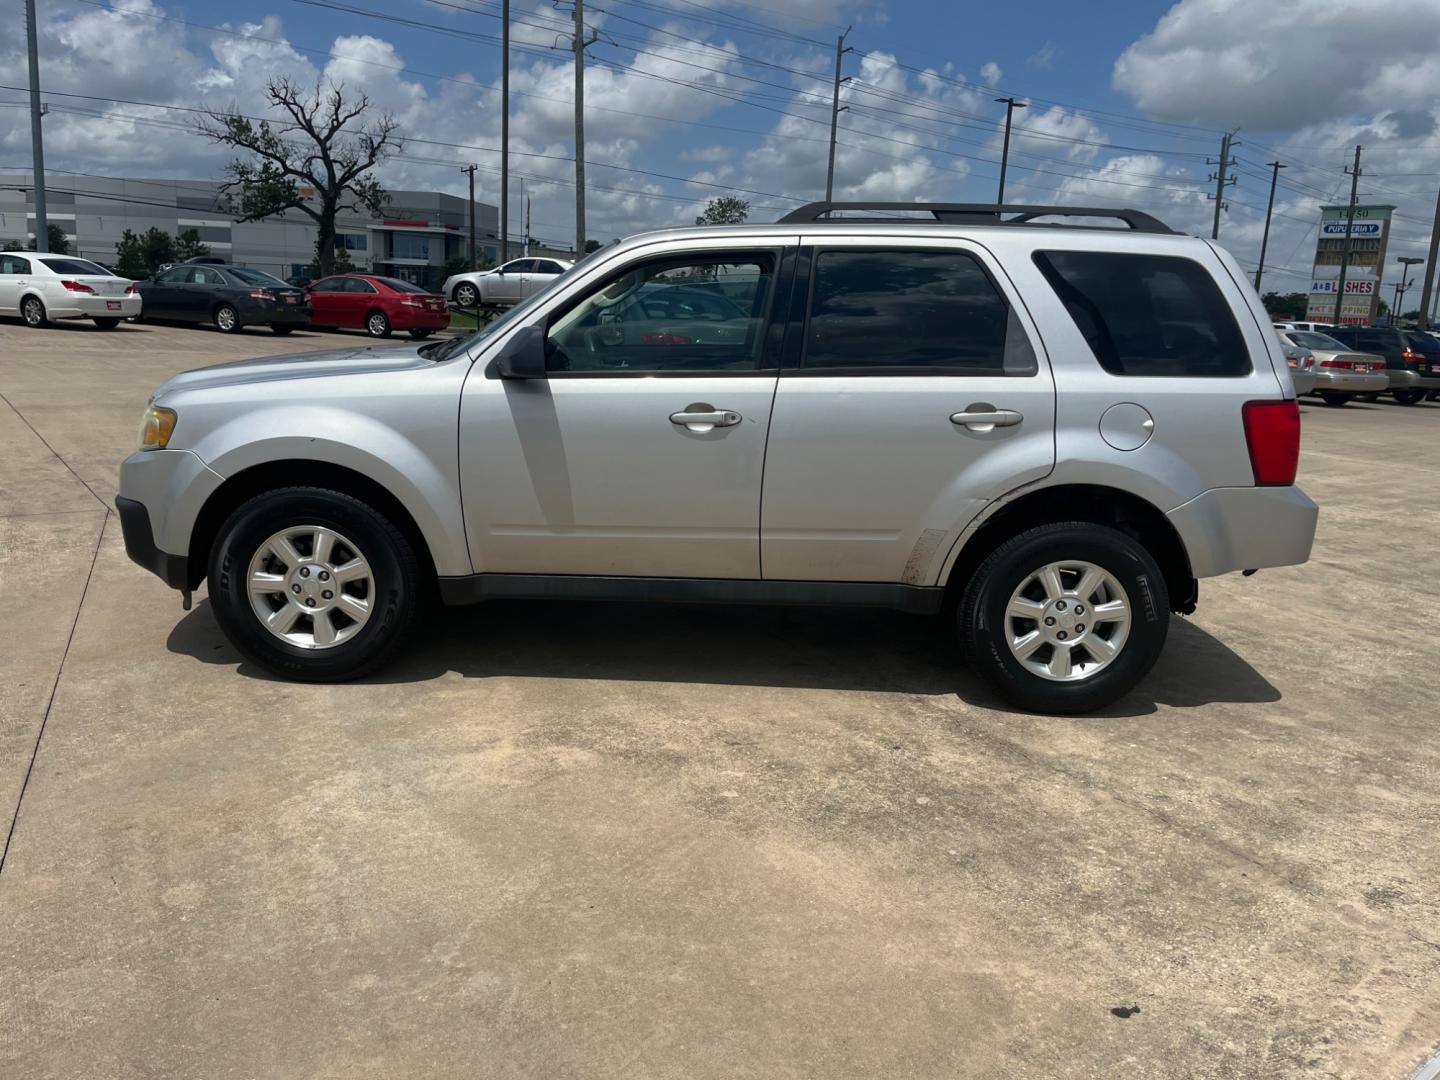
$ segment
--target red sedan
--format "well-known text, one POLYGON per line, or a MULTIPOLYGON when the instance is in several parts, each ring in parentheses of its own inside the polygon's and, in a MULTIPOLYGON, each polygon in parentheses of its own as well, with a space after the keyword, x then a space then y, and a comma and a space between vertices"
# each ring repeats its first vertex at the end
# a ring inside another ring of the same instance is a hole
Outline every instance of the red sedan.
POLYGON ((311 325, 317 327, 352 328, 363 329, 373 337, 388 337, 393 330, 407 330, 412 338, 420 339, 449 325, 449 311, 444 297, 429 292, 419 286, 395 278, 366 274, 343 274, 320 279, 310 285, 307 294, 312 308, 311 325))

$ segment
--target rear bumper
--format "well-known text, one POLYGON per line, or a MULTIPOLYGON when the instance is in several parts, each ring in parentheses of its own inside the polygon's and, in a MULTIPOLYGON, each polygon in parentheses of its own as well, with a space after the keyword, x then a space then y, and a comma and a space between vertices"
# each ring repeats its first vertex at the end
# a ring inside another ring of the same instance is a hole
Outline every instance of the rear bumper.
POLYGON ((1385 372, 1358 373, 1341 369, 1328 369, 1320 368, 1315 371, 1316 382, 1315 389, 1319 391, 1334 391, 1352 393, 1372 393, 1386 391, 1390 385, 1388 377, 1385 372))
POLYGON ((1440 390, 1440 377, 1422 376, 1416 372, 1400 369, 1388 369, 1388 388, 1393 390, 1397 389, 1404 390, 1415 389, 1440 390))
POLYGON ((1299 564, 1309 560, 1318 518, 1318 506, 1297 487, 1213 488, 1167 513, 1167 517, 1185 544, 1195 578, 1213 576, 1234 571, 1299 564))
POLYGON ((307 304, 285 305, 258 304, 252 307, 240 308, 241 322, 250 325, 290 325, 301 326, 310 324, 312 317, 312 307, 307 304))
POLYGON ((139 315, 142 310, 142 298, 138 294, 115 297, 75 295, 47 303, 47 316, 52 319, 87 318, 129 318, 139 315), (118 304, 118 308, 110 308, 109 304, 118 304))
POLYGON ((117 496, 115 501, 127 554, 133 562, 154 574, 173 589, 188 589, 188 558, 167 553, 157 547, 147 507, 138 501, 117 496))
POLYGON ((401 330, 418 329, 436 330, 447 328, 450 323, 450 314, 448 308, 440 311, 427 311, 419 309, 401 310, 390 313, 392 328, 401 330))

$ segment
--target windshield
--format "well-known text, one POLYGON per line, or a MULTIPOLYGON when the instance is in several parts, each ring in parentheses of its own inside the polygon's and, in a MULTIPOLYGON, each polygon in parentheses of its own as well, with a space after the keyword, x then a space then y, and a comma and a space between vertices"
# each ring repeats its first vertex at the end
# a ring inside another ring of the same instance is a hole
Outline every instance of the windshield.
POLYGON ((601 248, 590 253, 560 274, 551 279, 543 289, 517 304, 472 334, 443 341, 437 341, 418 350, 421 355, 438 363, 449 359, 480 344, 518 321, 523 321, 532 310, 548 299, 551 293, 565 286, 573 276, 597 257, 606 252, 609 248, 601 248))
POLYGON ((234 276, 246 284, 286 288, 290 287, 288 283, 266 272, 244 267, 227 267, 228 271, 234 276))
POLYGON ((74 258, 42 258, 38 260, 48 268, 58 273, 69 274, 108 276, 115 276, 99 265, 85 260, 74 258))
POLYGON ((1334 338, 1324 334, 1314 332, 1292 331, 1288 333, 1289 339, 1296 345, 1313 350, 1318 349, 1324 351, 1346 351, 1348 347, 1334 338))

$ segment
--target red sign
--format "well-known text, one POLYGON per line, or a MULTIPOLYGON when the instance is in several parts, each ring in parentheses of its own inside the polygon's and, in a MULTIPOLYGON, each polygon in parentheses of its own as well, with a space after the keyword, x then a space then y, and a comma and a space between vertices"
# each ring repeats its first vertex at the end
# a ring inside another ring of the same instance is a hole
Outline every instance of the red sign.
POLYGON ((384 219, 383 224, 387 226, 412 227, 424 228, 429 226, 429 222, 423 219, 384 219))

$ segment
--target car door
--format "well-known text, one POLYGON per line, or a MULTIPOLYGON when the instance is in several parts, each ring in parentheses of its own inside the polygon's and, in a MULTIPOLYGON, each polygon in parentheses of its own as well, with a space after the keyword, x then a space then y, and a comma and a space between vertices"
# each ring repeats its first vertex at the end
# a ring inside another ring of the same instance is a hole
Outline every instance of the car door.
POLYGON ((23 256, 12 254, 2 254, 0 258, 0 315, 17 315, 19 310, 19 300, 22 286, 27 282, 30 271, 30 261, 23 256))
POLYGON ((795 295, 810 295, 804 320, 793 321, 771 421, 761 521, 761 555, 764 578, 932 584, 959 534, 989 500, 1054 468, 1055 393, 1052 373, 1037 349, 1035 330, 998 265, 980 246, 946 239, 905 241, 856 235, 801 250, 795 295))
POLYGON ((767 332, 782 272, 780 248, 735 242, 700 242, 668 248, 665 258, 633 258, 620 268, 600 267, 538 318, 546 336, 547 378, 528 380, 498 379, 492 366, 477 364, 466 383, 461 407, 461 473, 467 536, 476 570, 505 573, 755 579, 759 578, 759 512, 765 445, 776 382, 779 337, 767 332), (745 279, 754 299, 728 345, 709 345, 657 336, 628 341, 619 318, 631 296, 651 281, 722 273, 745 279))
POLYGON ((178 266, 162 272, 153 281, 141 285, 142 311, 145 316, 163 319, 179 318, 182 307, 182 291, 189 278, 190 266, 178 266))
POLYGON ((502 266, 496 276, 490 294, 494 301, 503 304, 512 304, 522 299, 526 276, 530 271, 534 261, 530 259, 518 259, 502 266))
POLYGON ((531 269, 525 273, 522 285, 522 293, 525 298, 540 291, 549 285, 552 280, 562 272, 558 264, 550 260, 537 259, 532 261, 531 269))
POLYGON ((339 320, 342 316, 344 277, 328 277, 313 283, 308 290, 312 311, 311 325, 325 327, 337 327, 343 325, 339 320))

